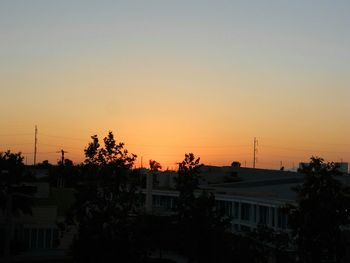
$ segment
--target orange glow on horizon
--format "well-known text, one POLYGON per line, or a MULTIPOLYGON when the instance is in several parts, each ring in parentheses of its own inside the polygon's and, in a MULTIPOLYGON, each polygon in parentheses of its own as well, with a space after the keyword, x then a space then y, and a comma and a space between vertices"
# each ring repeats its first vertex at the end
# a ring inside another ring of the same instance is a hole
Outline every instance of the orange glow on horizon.
MULTIPOLYGON (((194 137, 179 136, 178 140, 167 137, 161 134, 141 137, 131 133, 129 136, 123 132, 122 136, 115 132, 114 133, 116 139, 125 143, 125 148, 138 156, 135 167, 141 167, 141 158, 144 167, 148 167, 148 163, 150 159, 157 160, 162 166, 163 170, 167 169, 176 170, 178 162, 182 161, 185 153, 193 152, 196 156, 201 158, 201 162, 207 165, 228 166, 234 161, 239 161, 243 167, 252 167, 253 157, 253 142, 251 138, 244 138, 234 143, 225 143, 222 138, 194 137)), ((347 161, 349 154, 345 146, 334 144, 325 144, 321 146, 316 143, 306 143, 302 141, 292 141, 288 143, 265 138, 259 138, 257 160, 256 168, 266 168, 279 169, 281 164, 287 169, 297 168, 299 162, 303 162, 308 161, 311 156, 320 156, 329 161, 347 161)), ((50 163, 56 163, 60 157, 58 150, 63 149, 68 152, 65 157, 72 160, 77 164, 84 161, 84 149, 90 141, 90 136, 94 134, 86 135, 79 134, 65 135, 60 135, 45 131, 41 131, 39 126, 38 152, 37 157, 38 163, 48 159, 50 163)), ((33 151, 34 135, 29 132, 11 136, 11 134, 2 134, 1 141, 1 152, 9 149, 14 152, 22 151, 26 164, 32 164, 33 160, 33 151)), ((98 133, 100 141, 103 145, 103 137, 107 135, 108 129, 106 132, 98 133)))

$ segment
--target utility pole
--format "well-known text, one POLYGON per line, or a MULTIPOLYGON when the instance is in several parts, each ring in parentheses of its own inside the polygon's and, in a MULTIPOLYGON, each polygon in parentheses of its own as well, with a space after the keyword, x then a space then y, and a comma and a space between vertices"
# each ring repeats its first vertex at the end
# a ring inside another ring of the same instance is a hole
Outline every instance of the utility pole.
POLYGON ((34 152, 34 166, 36 165, 36 161, 37 149, 37 134, 38 132, 37 125, 35 125, 35 137, 34 152))
POLYGON ((61 164, 63 167, 64 163, 64 158, 65 160, 64 155, 65 153, 69 153, 67 152, 62 149, 56 153, 61 153, 61 164))
MULTIPOLYGON (((57 188, 63 188, 64 186, 64 181, 62 173, 61 175, 58 175, 57 182, 57 188)), ((61 165, 63 168, 64 164, 64 159, 65 161, 64 155, 65 153, 69 153, 67 152, 62 149, 59 151, 57 151, 57 153, 61 153, 61 165)), ((64 170, 60 171, 63 172, 63 171, 64 170)))
POLYGON ((254 145, 253 160, 253 168, 257 167, 256 166, 257 158, 256 156, 258 151, 257 147, 258 145, 258 139, 257 141, 256 137, 254 137, 254 145))

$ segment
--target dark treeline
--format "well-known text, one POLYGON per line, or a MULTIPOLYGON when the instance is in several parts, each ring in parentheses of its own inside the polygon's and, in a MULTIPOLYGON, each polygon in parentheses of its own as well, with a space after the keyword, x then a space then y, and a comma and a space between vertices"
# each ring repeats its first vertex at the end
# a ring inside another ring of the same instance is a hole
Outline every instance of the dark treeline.
MULTIPOLYGON (((60 225, 62 233, 76 230, 70 253, 74 262, 173 262, 163 258, 164 253, 171 252, 186 258, 188 262, 241 262, 268 263, 273 259, 277 262, 342 262, 347 246, 346 228, 349 224, 350 208, 350 190, 337 180, 337 167, 332 163, 325 163, 322 158, 311 158, 310 165, 301 171, 305 176, 304 183, 297 188, 298 198, 295 205, 286 204, 283 208, 289 214, 290 232, 277 232, 264 226, 248 232, 235 233, 231 231, 231 218, 224 215, 224 211, 216 206, 215 197, 210 191, 200 189, 199 185, 200 159, 189 153, 178 165, 176 189, 179 193, 174 213, 164 215, 146 212, 145 207, 145 195, 141 190, 146 187, 146 175, 139 169, 133 169, 137 156, 128 152, 123 143, 117 141, 111 131, 101 142, 95 134, 84 151, 86 160, 81 164, 75 166, 68 158, 54 166, 45 161, 36 166, 48 170, 48 177, 39 180, 48 181, 52 187, 65 187, 74 188, 76 193, 75 202, 67 214, 65 224, 60 225)), ((29 212, 34 200, 31 196, 32 189, 20 187, 25 182, 34 180, 29 171, 25 172, 22 155, 9 152, 0 153, 1 176, 0 191, 0 206, 7 216, 9 226, 17 211, 29 212), (9 209, 9 199, 21 198, 21 202, 14 202, 9 209)), ((10 251, 9 233, 3 233, 6 238, 2 239, 3 254, 6 258, 10 251)), ((161 167, 158 162, 150 159, 150 167, 148 175, 156 174, 161 167)))

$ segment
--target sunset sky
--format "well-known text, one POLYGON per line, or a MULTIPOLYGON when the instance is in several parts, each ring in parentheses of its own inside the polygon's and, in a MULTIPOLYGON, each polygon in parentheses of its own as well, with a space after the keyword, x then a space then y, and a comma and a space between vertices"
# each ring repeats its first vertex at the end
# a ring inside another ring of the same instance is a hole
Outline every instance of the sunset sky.
POLYGON ((281 161, 286 168, 290 168, 314 155, 322 156, 329 161, 350 161, 350 48, 350 1, 246 1, 190 1, 151 1, 49 1, 32 1, 1 0, 0 7, 0 150, 23 151, 28 164, 33 163, 34 126, 38 124, 38 162, 47 159, 55 164, 61 155, 55 152, 61 149, 67 150, 66 157, 77 163, 84 159, 83 150, 94 133, 102 139, 111 129, 119 140, 125 142, 128 150, 138 155, 137 167, 143 159, 145 167, 150 159, 155 159, 165 168, 175 168, 186 152, 192 152, 206 164, 217 165, 229 165, 235 160, 252 167, 254 136, 259 140, 257 167, 278 169, 281 161))

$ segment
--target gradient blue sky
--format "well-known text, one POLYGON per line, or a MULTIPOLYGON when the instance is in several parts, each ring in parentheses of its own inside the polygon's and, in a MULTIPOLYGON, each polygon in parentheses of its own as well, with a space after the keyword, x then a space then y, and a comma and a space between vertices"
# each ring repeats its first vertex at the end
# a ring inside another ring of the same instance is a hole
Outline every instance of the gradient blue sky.
POLYGON ((350 1, 344 1, 17 1, 0 1, 0 130, 0 151, 8 149, 25 152, 31 161, 32 157, 33 126, 38 123, 40 159, 58 160, 55 151, 64 148, 70 152, 68 157, 77 162, 82 160, 83 149, 92 134, 104 135, 112 129, 119 139, 126 142, 127 147, 145 160, 155 159, 170 167, 180 160, 185 152, 192 151, 201 157, 205 163, 222 165, 237 160, 251 165, 253 136, 259 137, 259 166, 277 168, 281 160, 289 167, 315 154, 330 160, 350 160, 349 88, 350 80, 350 1))

